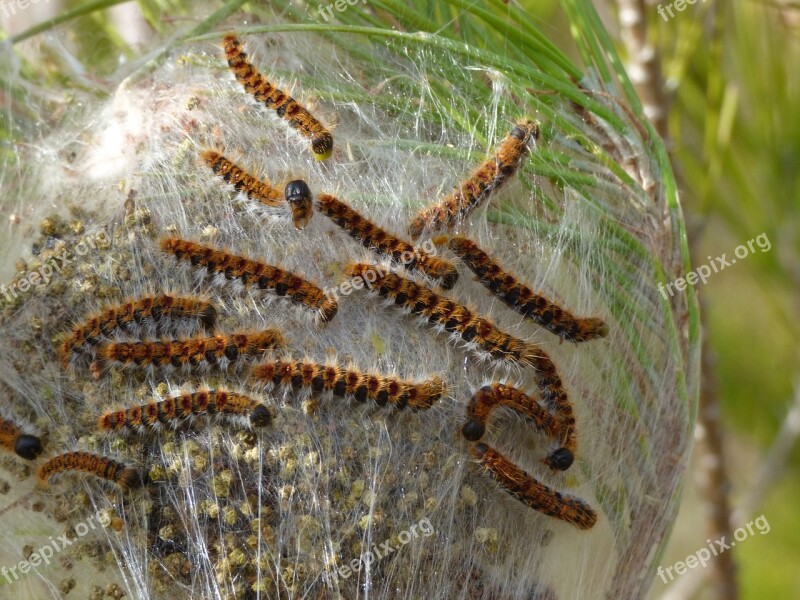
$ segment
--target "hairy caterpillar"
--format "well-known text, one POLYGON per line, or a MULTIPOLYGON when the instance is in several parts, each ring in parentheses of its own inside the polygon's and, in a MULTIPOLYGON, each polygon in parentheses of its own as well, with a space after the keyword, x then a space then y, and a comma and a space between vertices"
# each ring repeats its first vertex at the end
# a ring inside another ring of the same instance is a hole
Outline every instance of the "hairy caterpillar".
POLYGON ((98 349, 98 358, 105 363, 116 363, 122 365, 134 364, 138 367, 154 366, 159 367, 214 366, 222 366, 246 359, 252 359, 270 350, 284 345, 285 341, 282 334, 277 329, 268 329, 263 331, 252 333, 242 332, 230 334, 221 334, 211 337, 199 337, 184 339, 157 341, 122 342, 105 344, 98 349))
POLYGON ((99 478, 116 483, 123 490, 135 489, 143 483, 141 475, 137 469, 103 456, 81 451, 74 451, 56 456, 45 463, 38 469, 38 477, 42 483, 47 483, 51 477, 65 471, 77 470, 89 473, 99 478))
POLYGON ((584 530, 592 528, 596 524, 597 515, 589 505, 579 498, 562 494, 537 481, 524 471, 509 461, 501 454, 486 444, 479 443, 472 445, 470 451, 471 456, 482 464, 499 485, 522 503, 546 515, 558 518, 584 530))
POLYGON ((162 251, 172 254, 180 260, 189 261, 192 266, 206 268, 209 273, 219 273, 229 280, 238 279, 244 285, 252 285, 273 291, 277 296, 287 296, 293 301, 317 310, 320 321, 328 323, 335 315, 339 307, 336 299, 328 296, 319 288, 301 277, 272 265, 228 253, 228 252, 177 238, 163 238, 160 243, 162 251))
POLYGON ((441 326, 447 332, 456 334, 466 343, 473 344, 488 353, 492 358, 528 364, 532 364, 536 353, 540 353, 537 347, 514 337, 502 331, 487 319, 476 315, 468 308, 444 297, 421 285, 393 273, 384 271, 373 265, 361 263, 349 265, 345 270, 348 275, 361 278, 370 289, 374 289, 382 296, 389 298, 397 305, 416 315, 426 318, 429 324, 441 326))
POLYGON ((60 350, 62 359, 66 364, 74 352, 79 352, 87 345, 97 345, 101 340, 111 338, 117 331, 128 331, 135 325, 146 323, 161 325, 160 329, 166 332, 165 322, 184 319, 195 319, 208 331, 213 331, 216 320, 216 309, 209 301, 188 297, 165 295, 139 298, 120 305, 108 307, 74 328, 69 336, 63 343, 60 350))
POLYGON ((321 123, 293 98, 270 83, 249 61, 246 53, 242 50, 240 41, 234 33, 228 33, 223 40, 223 46, 228 64, 235 77, 254 98, 274 111, 292 127, 311 141, 312 154, 316 160, 325 160, 331 156, 333 149, 333 135, 321 123))
POLYGON ((245 193, 249 199, 255 200, 269 207, 276 208, 283 206, 283 196, 280 191, 270 186, 268 182, 264 182, 247 172, 224 156, 212 150, 205 150, 201 155, 202 160, 216 174, 232 185, 237 191, 245 193))
POLYGON ((440 285, 445 289, 453 288, 458 278, 458 271, 452 263, 416 249, 410 244, 387 232, 371 222, 338 198, 328 194, 321 194, 317 200, 319 210, 367 248, 388 256, 409 270, 417 270, 434 279, 440 280, 440 285))
POLYGON ((409 232, 413 238, 419 237, 425 230, 436 231, 451 227, 462 220, 473 210, 497 190, 505 184, 516 171, 523 157, 527 154, 529 140, 539 138, 539 126, 531 120, 522 120, 512 130, 498 148, 494 156, 488 159, 452 192, 433 205, 419 212, 412 220, 409 226, 409 232))
MULTIPOLYGON (((560 439, 562 429, 561 420, 543 408, 533 399, 514 387, 495 382, 489 385, 484 386, 475 392, 467 406, 467 414, 468 420, 461 430, 466 439, 478 442, 483 436, 486 429, 486 424, 493 410, 498 406, 505 406, 527 418, 538 429, 554 439, 560 439)), ((562 447, 553 451, 544 461, 550 467, 557 470, 565 470, 570 467, 574 459, 575 447, 562 447)), ((569 441, 574 442, 576 437, 572 436, 569 441)))
POLYGON ((361 402, 371 398, 379 407, 389 403, 400 410, 408 406, 414 409, 425 410, 431 407, 445 391, 445 383, 436 376, 418 383, 401 380, 394 377, 372 373, 364 373, 354 369, 297 360, 275 360, 255 365, 251 371, 251 376, 256 379, 276 385, 310 389, 315 392, 330 391, 335 395, 342 397, 351 396, 361 402))
POLYGON ((98 428, 107 431, 117 431, 142 427, 151 427, 161 424, 172 424, 193 416, 209 414, 221 414, 247 417, 253 427, 266 427, 272 423, 272 414, 267 406, 245 395, 221 390, 202 390, 195 392, 185 392, 161 400, 103 414, 98 420, 98 428))
MULTIPOLYGON (((502 269, 490 256, 469 239, 461 236, 455 236, 447 240, 448 247, 472 270, 483 285, 514 310, 561 338, 574 342, 581 342, 608 336, 608 327, 600 318, 581 318, 575 316, 543 297, 533 292, 530 288, 519 282, 515 276, 502 269)), ((434 242, 442 243, 447 239, 439 236, 434 242)))

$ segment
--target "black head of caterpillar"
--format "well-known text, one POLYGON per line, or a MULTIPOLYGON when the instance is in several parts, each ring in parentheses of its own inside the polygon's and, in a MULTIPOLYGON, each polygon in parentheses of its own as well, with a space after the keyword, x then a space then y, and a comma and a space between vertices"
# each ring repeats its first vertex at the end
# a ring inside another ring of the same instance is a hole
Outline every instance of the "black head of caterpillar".
POLYGON ((304 228, 312 217, 312 196, 310 188, 304 180, 293 180, 288 183, 285 188, 285 198, 291 209, 293 221, 296 229, 300 230, 304 228))
POLYGON ((19 426, 11 421, 0 417, 0 448, 13 452, 22 458, 28 460, 33 460, 39 456, 43 450, 41 439, 35 435, 23 433, 19 426))

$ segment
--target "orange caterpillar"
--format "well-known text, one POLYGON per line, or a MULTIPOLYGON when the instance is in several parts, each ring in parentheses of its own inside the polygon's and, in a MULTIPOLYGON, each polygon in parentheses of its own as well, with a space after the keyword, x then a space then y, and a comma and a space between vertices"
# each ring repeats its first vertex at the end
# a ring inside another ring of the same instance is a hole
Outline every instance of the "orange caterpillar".
POLYGON ((66 363, 74 352, 80 351, 86 344, 95 345, 103 339, 108 339, 117 331, 128 330, 133 326, 149 321, 158 323, 165 319, 197 319, 207 331, 213 331, 216 318, 216 311, 213 305, 204 300, 174 296, 166 295, 139 298, 121 305, 106 308, 102 312, 91 317, 84 323, 75 327, 70 335, 63 343, 61 347, 62 360, 66 363))
POLYGON ((306 182, 302 180, 293 180, 288 183, 285 188, 285 198, 291 209, 293 221, 296 229, 301 230, 305 227, 311 218, 312 214, 312 194, 306 182))
POLYGON ((323 194, 318 199, 319 210, 367 248, 372 249, 381 254, 389 256, 409 270, 418 270, 434 279, 438 279, 443 289, 451 289, 458 279, 458 271, 452 263, 430 255, 397 238, 369 221, 345 203, 331 195, 323 194))
POLYGON ((120 342, 103 345, 98 350, 98 357, 102 362, 129 365, 133 364, 139 367, 155 366, 160 367, 214 366, 227 363, 233 363, 245 359, 252 359, 270 350, 284 345, 285 341, 281 333, 274 328, 255 333, 220 334, 212 337, 157 341, 120 342))
POLYGON ((272 413, 265 405, 247 396, 223 390, 205 390, 192 393, 184 392, 179 395, 122 410, 105 413, 98 420, 98 428, 107 431, 119 431, 125 429, 134 429, 142 427, 151 427, 161 424, 172 424, 196 415, 215 414, 222 414, 238 416, 247 416, 251 425, 255 427, 266 427, 272 423, 272 413))
POLYGON ((13 422, 0 417, 0 447, 10 452, 14 452, 23 459, 32 460, 39 456, 43 449, 40 438, 30 434, 26 434, 13 422))
POLYGON ((489 320, 476 315, 467 308, 436 293, 426 287, 392 273, 383 271, 377 266, 361 263, 349 265, 345 270, 348 275, 361 278, 370 289, 375 288, 380 295, 392 299, 396 305, 403 307, 412 313, 426 318, 430 324, 441 326, 447 332, 459 335, 464 342, 473 343, 485 351, 494 358, 529 364, 538 359, 536 354, 543 354, 537 347, 516 338, 500 330, 489 320))
POLYGON ((311 141, 312 152, 316 160, 325 160, 331 156, 333 149, 333 137, 330 131, 326 128, 301 105, 290 96, 271 84, 249 61, 246 53, 242 50, 240 41, 234 33, 228 33, 223 40, 223 46, 228 64, 235 77, 254 98, 276 112, 282 118, 302 135, 311 141))
POLYGON ((47 483, 52 476, 64 471, 75 470, 87 472, 105 480, 114 482, 124 490, 135 489, 143 483, 140 472, 136 469, 120 463, 106 457, 85 452, 75 451, 59 455, 49 460, 39 468, 38 477, 42 483, 47 483))
POLYGON ((500 486, 517 499, 528 506, 547 515, 563 520, 583 530, 591 529, 597 523, 597 515, 589 505, 582 500, 573 496, 563 495, 539 482, 524 471, 506 459, 503 455, 484 443, 473 444, 470 450, 472 457, 481 463, 500 486))
POLYGON ((275 208, 283 206, 283 196, 279 191, 245 171, 224 156, 212 150, 206 150, 201 155, 202 160, 216 174, 232 185, 237 191, 245 193, 251 200, 255 200, 269 207, 275 208))
POLYGON ((162 251, 172 254, 179 259, 187 260, 195 267, 205 267, 209 273, 218 273, 229 279, 238 279, 245 285, 250 284, 255 285, 260 289, 269 289, 279 296, 287 296, 293 301, 317 310, 321 322, 329 322, 335 315, 339 307, 336 299, 328 296, 319 288, 306 280, 292 273, 271 265, 235 255, 210 247, 177 238, 163 238, 160 243, 162 251))
MULTIPOLYGON (((479 441, 483 436, 486 429, 486 424, 493 410, 498 406, 505 406, 524 416, 533 423, 535 427, 557 441, 562 435, 562 425, 560 420, 542 407, 532 398, 515 388, 504 384, 495 382, 479 389, 472 397, 467 407, 468 422, 462 427, 462 432, 466 439, 472 441, 479 441)), ((575 436, 566 436, 573 447, 561 447, 553 451, 543 462, 555 470, 567 470, 574 461, 575 441, 575 436)))
MULTIPOLYGON (((608 336, 608 327, 600 318, 582 318, 576 317, 543 297, 536 294, 529 288, 520 282, 511 274, 505 271, 472 241, 464 237, 458 236, 449 239, 448 246, 475 274, 481 283, 515 311, 533 321, 559 337, 574 342, 581 342, 608 336)), ((435 243, 443 242, 443 238, 436 238, 435 243)))
POLYGON ((251 376, 256 379, 277 385, 311 389, 315 393, 330 391, 335 395, 341 397, 351 396, 361 402, 370 399, 380 406, 384 406, 388 402, 400 410, 407 406, 417 410, 428 410, 441 396, 445 390, 445 383, 437 377, 433 377, 423 382, 417 383, 401 380, 394 377, 371 373, 363 373, 358 370, 304 361, 288 360, 275 360, 256 365, 252 368, 251 376))
POLYGON ((528 144, 531 138, 539 139, 539 126, 530 120, 523 120, 518 123, 500 145, 494 156, 488 159, 451 193, 436 204, 419 212, 409 225, 409 231, 413 238, 419 237, 424 230, 437 231, 450 227, 459 222, 505 183, 516 171, 522 159, 528 153, 528 144))

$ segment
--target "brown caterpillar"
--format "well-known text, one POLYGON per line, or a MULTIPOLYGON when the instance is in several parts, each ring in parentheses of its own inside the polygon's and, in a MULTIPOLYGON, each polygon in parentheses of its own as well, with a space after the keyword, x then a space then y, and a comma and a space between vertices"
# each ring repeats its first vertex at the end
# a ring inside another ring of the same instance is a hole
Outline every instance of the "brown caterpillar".
POLYGON ((221 414, 248 417, 250 424, 255 427, 266 427, 272 423, 272 414, 267 406, 247 396, 223 390, 203 390, 192 393, 186 392, 161 400, 103 414, 98 420, 98 428, 107 431, 119 431, 125 429, 134 429, 142 427, 151 427, 161 424, 173 424, 193 416, 209 414, 221 414))
POLYGON ((518 339, 502 331, 487 319, 476 315, 467 308, 434 292, 426 287, 392 273, 384 271, 377 266, 361 263, 349 265, 344 271, 350 276, 360 277, 369 289, 374 289, 382 296, 390 298, 397 305, 404 308, 414 314, 425 317, 430 324, 440 326, 447 332, 459 335, 463 341, 478 346, 489 354, 492 358, 530 364, 541 351, 535 346, 518 339))
POLYGON ((282 334, 276 329, 268 329, 263 331, 252 333, 244 332, 229 334, 221 334, 211 337, 199 337, 184 339, 157 341, 122 342, 105 344, 98 349, 98 357, 102 362, 141 367, 154 366, 158 367, 221 366, 247 359, 252 359, 270 350, 284 345, 285 341, 282 334))
POLYGON ((305 227, 313 215, 312 210, 312 194, 306 182, 302 180, 293 180, 288 183, 285 188, 285 198, 290 207, 294 224, 296 229, 301 230, 305 227))
POLYGON ((531 138, 539 139, 539 126, 531 120, 523 120, 518 123, 500 145, 493 157, 489 158, 451 193, 443 198, 437 203, 419 212, 410 223, 409 232, 414 239, 420 236, 424 230, 435 231, 451 227, 462 220, 475 208, 506 183, 516 171, 522 159, 528 153, 528 144, 531 138))
POLYGON ((39 456, 43 450, 42 444, 39 437, 29 434, 25 434, 16 424, 9 420, 0 417, 0 447, 10 452, 14 452, 20 457, 27 460, 33 460, 39 456))
MULTIPOLYGON (((574 342, 582 342, 608 335, 609 328, 600 318, 584 318, 576 317, 545 298, 533 292, 530 288, 519 282, 515 276, 505 271, 485 252, 472 241, 464 237, 456 236, 448 239, 448 247, 474 272, 481 284, 491 291, 506 304, 520 314, 532 320, 552 333, 564 339, 574 342)), ((433 241, 438 244, 443 242, 446 238, 440 237, 433 241)))
POLYGON ((390 257, 410 271, 417 270, 434 279, 440 280, 440 285, 445 289, 452 289, 458 278, 458 271, 452 263, 416 249, 410 244, 392 235, 371 222, 345 203, 331 195, 323 194, 318 197, 318 209, 347 232, 350 236, 359 241, 362 245, 379 253, 390 257))
POLYGON ((312 154, 317 161, 325 160, 333 154, 333 135, 321 123, 293 98, 270 83, 249 61, 246 53, 242 50, 240 41, 234 33, 228 33, 223 40, 223 46, 228 64, 235 77, 254 98, 276 112, 282 118, 302 135, 311 141, 312 154))
POLYGON ((351 396, 361 403, 370 398, 381 407, 388 403, 399 409, 403 409, 407 406, 417 410, 428 410, 441 396, 445 390, 445 383, 437 377, 433 377, 423 382, 417 383, 401 380, 394 377, 371 373, 363 373, 357 370, 333 365, 326 365, 306 361, 288 360, 275 360, 255 365, 251 371, 251 376, 258 380, 281 386, 310 389, 314 392, 330 391, 335 395, 341 397, 351 396))
POLYGON ((210 247, 177 238, 163 238, 160 243, 161 250, 180 259, 189 261, 193 267, 204 267, 211 273, 219 273, 229 280, 238 279, 244 285, 253 285, 261 289, 267 289, 279 296, 287 296, 293 301, 318 311, 319 319, 323 322, 329 322, 335 315, 339 307, 336 299, 328 296, 319 288, 306 280, 292 273, 271 265, 253 260, 210 247))
MULTIPOLYGON (((75 327, 68 338, 63 342, 60 349, 62 360, 66 365, 73 353, 81 351, 85 345, 97 345, 101 340, 110 338, 119 331, 129 331, 133 326, 148 322, 155 324, 163 324, 166 320, 195 319, 208 331, 213 331, 216 320, 216 310, 212 304, 202 299, 190 297, 179 297, 165 294, 160 296, 145 297, 130 301, 124 304, 105 308, 102 312, 92 316, 85 322, 75 327)), ((167 330, 166 326, 160 329, 167 330)))
POLYGON ((281 207, 283 203, 283 196, 280 191, 270 186, 268 182, 264 182, 244 170, 224 156, 212 150, 206 150, 201 155, 202 160, 216 174, 232 185, 238 192, 243 192, 251 199, 273 208, 281 207))
POLYGON ((539 482, 485 443, 473 444, 470 450, 471 456, 482 464, 499 485, 510 494, 526 505, 544 514, 563 520, 583 530, 590 529, 597 523, 597 515, 589 505, 579 498, 567 495, 563 495, 539 482))
POLYGON ((137 469, 123 464, 106 457, 81 451, 75 451, 59 455, 51 459, 41 466, 38 471, 38 477, 42 483, 47 483, 53 475, 66 471, 75 470, 87 472, 101 478, 115 483, 124 490, 134 489, 143 484, 141 474, 137 469))
MULTIPOLYGON (((487 422, 493 410, 499 406, 505 406, 527 418, 538 429, 557 441, 561 437, 562 425, 559 419, 539 405, 535 400, 514 387, 495 382, 489 385, 484 386, 475 392, 467 407, 468 422, 462 427, 462 432, 466 439, 472 441, 479 441, 485 433, 487 422)), ((555 470, 566 470, 573 464, 575 447, 560 447, 552 452, 543 462, 555 470)), ((570 436, 570 441, 575 443, 575 436, 570 436)))

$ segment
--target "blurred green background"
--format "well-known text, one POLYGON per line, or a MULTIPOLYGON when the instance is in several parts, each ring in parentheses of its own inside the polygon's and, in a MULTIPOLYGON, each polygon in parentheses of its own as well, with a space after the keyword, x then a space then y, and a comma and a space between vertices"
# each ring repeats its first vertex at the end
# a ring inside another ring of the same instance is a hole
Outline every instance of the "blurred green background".
MULTIPOLYGON (((730 552, 736 564, 740 598, 800 598, 800 482, 797 477, 800 453, 795 443, 800 424, 786 422, 787 415, 800 396, 800 288, 800 109, 800 5, 792 0, 699 1, 665 21, 658 11, 676 1, 595 0, 595 5, 625 61, 629 58, 621 27, 633 6, 645 20, 648 39, 656 48, 668 101, 667 136, 691 239, 695 267, 725 253, 730 260, 736 247, 765 233, 772 245, 768 251, 757 250, 695 287, 701 298, 709 353, 704 372, 712 402, 719 402, 731 506, 736 511, 758 491, 762 494, 745 521, 763 514, 772 526, 768 534, 751 536, 730 552), (770 461, 767 474, 764 465, 780 429, 787 458, 770 461), (776 482, 767 488, 758 482, 770 475, 776 482)), ((78 28, 91 43, 82 47, 80 62, 93 65, 93 75, 82 80, 89 91, 93 79, 118 68, 117 56, 131 56, 151 35, 171 32, 170 23, 192 19, 191 2, 175 0, 63 2, 41 1, 14 15, 0 6, 0 21, 5 32, 14 34, 54 14, 67 16, 77 7, 86 7, 78 28), (96 10, 116 5, 111 11, 96 10)), ((707 545, 707 510, 703 489, 696 486, 704 456, 696 451, 687 483, 684 502, 662 565, 668 566, 707 545)), ((558 0, 518 0, 547 34, 579 62, 558 0)), ((728 598, 711 585, 712 569, 706 569, 707 582, 682 596, 656 578, 650 598, 728 598)), ((72 68, 63 55, 42 56, 54 85, 72 68)), ((0 129, 9 127, 3 116, 0 129)), ((235 9, 245 2, 227 4, 235 9)))

